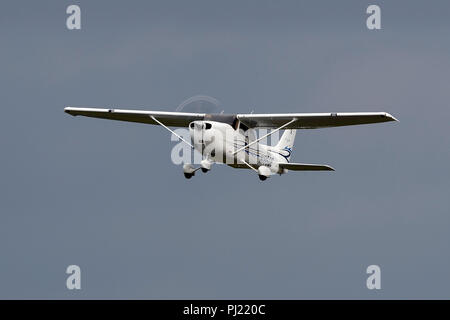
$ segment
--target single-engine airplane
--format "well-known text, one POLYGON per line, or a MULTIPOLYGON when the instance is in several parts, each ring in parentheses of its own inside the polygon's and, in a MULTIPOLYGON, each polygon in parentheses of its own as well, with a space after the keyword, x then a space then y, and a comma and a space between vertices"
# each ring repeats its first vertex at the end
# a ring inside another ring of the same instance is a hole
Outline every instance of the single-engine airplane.
POLYGON ((190 179, 199 168, 204 172, 209 172, 213 163, 223 163, 235 168, 248 168, 256 172, 261 180, 265 180, 272 175, 286 173, 290 170, 297 171, 335 171, 331 166, 319 164, 291 163, 290 159, 297 129, 309 129, 344 126, 397 121, 393 116, 385 112, 369 112, 317 113, 248 114, 216 114, 113 109, 66 107, 64 111, 73 116, 81 116, 159 125, 171 132, 185 143, 202 154, 202 160, 199 167, 195 168, 194 164, 183 164, 184 177, 190 179), (264 145, 259 141, 281 130, 285 130, 276 146, 264 145), (188 127, 191 139, 191 143, 187 141, 168 127, 188 127), (273 129, 270 132, 258 138, 250 130, 259 128, 273 129))

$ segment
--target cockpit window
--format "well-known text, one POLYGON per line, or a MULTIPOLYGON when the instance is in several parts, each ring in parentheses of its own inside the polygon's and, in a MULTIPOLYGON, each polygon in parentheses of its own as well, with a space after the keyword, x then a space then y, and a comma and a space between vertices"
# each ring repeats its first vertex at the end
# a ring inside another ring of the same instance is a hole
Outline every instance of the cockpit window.
POLYGON ((205 127, 206 130, 211 129, 212 126, 211 123, 207 123, 206 122, 205 127))
POLYGON ((194 123, 192 123, 194 122, 190 123, 190 128, 193 129, 194 129, 194 123))

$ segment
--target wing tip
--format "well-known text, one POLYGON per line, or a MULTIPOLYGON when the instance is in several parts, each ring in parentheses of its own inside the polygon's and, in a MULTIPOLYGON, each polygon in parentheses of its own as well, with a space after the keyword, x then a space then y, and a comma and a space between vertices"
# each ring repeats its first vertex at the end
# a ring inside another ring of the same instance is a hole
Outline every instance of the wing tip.
POLYGON ((399 122, 399 120, 390 114, 389 113, 385 113, 385 117, 386 117, 390 120, 388 121, 392 121, 399 122))
POLYGON ((68 114, 73 115, 71 112, 73 111, 73 108, 71 107, 65 107, 64 110, 64 112, 68 114))

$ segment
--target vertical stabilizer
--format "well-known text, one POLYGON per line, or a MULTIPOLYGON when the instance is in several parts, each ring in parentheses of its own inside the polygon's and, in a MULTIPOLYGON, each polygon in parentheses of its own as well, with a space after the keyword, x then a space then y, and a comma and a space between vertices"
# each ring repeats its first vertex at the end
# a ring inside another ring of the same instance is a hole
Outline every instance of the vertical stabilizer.
POLYGON ((289 130, 285 130, 278 143, 275 148, 283 152, 283 158, 284 156, 288 162, 293 149, 296 134, 296 130, 294 129, 287 129, 289 130))

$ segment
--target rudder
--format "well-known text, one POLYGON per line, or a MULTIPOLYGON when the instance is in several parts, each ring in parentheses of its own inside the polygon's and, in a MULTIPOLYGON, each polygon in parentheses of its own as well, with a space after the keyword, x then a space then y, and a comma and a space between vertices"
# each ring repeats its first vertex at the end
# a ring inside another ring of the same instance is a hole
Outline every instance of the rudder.
POLYGON ((289 130, 285 130, 279 141, 276 146, 277 149, 282 150, 289 152, 289 157, 288 155, 287 160, 291 155, 295 140, 296 133, 296 129, 287 129, 289 130))

